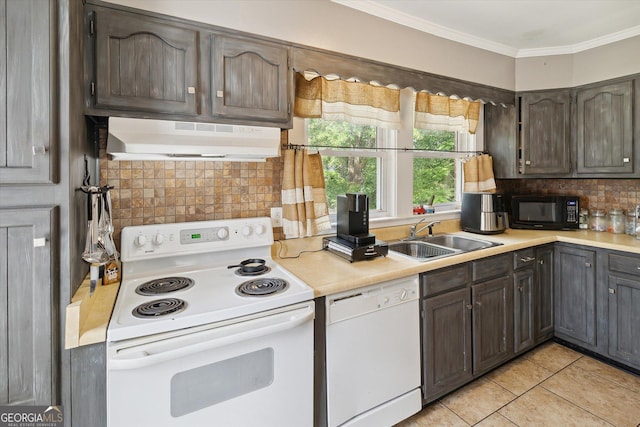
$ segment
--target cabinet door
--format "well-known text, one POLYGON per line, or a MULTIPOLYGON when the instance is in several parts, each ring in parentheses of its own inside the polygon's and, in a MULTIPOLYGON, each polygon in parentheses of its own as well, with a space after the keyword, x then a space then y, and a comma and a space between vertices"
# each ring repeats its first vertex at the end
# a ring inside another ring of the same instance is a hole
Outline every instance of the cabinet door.
POLYGON ((290 91, 289 60, 289 47, 266 42, 260 42, 215 35, 212 38, 212 60, 213 80, 211 85, 214 116, 229 118, 247 119, 286 123, 290 121, 290 110, 289 95, 290 91))
POLYGON ((514 352, 518 353, 531 347, 534 345, 534 268, 525 268, 514 273, 513 285, 514 299, 514 352))
POLYGON ((567 91, 552 91, 554 92, 522 94, 520 98, 521 114, 521 174, 526 175, 559 174, 567 174, 571 172, 570 149, 571 103, 571 94, 567 91))
POLYGON ((48 183, 54 181, 53 157, 50 152, 55 146, 53 127, 55 120, 52 113, 52 82, 55 75, 55 56, 52 48, 56 25, 54 17, 55 3, 47 0, 12 1, 0 0, 0 20, 2 24, 0 31, 0 98, 2 113, 0 117, 0 184, 23 183, 48 183))
POLYGON ((609 309, 608 318, 609 340, 609 356, 620 361, 640 369, 640 280, 633 280, 609 275, 609 309))
POLYGON ((505 107, 498 105, 492 105, 488 103, 484 105, 484 140, 486 150, 492 155, 495 178, 501 179, 518 178, 517 164, 518 158, 517 150, 518 146, 517 129, 517 120, 516 107, 512 105, 505 107))
POLYGON ((578 90, 577 95, 577 168, 578 173, 633 173, 633 133, 632 112, 633 82, 628 81, 599 87, 578 90))
POLYGON ((513 306, 512 285, 510 276, 506 276, 478 284, 472 286, 473 316, 473 375, 481 374, 507 360, 513 353, 513 306))
POLYGON ((554 328, 554 304, 553 285, 554 281, 553 246, 546 246, 536 249, 536 263, 534 281, 534 299, 535 313, 534 317, 535 327, 535 340, 537 344, 544 340, 553 336, 554 328))
POLYGON ((0 209, 0 257, 0 313, 0 404, 49 405, 58 403, 52 374, 57 346, 52 340, 57 330, 54 306, 54 293, 51 249, 53 209, 0 209))
POLYGON ((581 345, 588 348, 596 348, 596 308, 595 253, 588 250, 558 246, 555 255, 555 330, 556 336, 581 345))
POLYGON ((470 292, 468 287, 423 300, 423 365, 424 402, 430 402, 464 384, 472 379, 471 350, 471 311, 470 292))
POLYGON ((125 12, 97 9, 94 16, 95 40, 95 83, 94 106, 100 108, 154 112, 159 113, 197 115, 198 59, 197 52, 199 32, 178 26, 172 22, 125 12))

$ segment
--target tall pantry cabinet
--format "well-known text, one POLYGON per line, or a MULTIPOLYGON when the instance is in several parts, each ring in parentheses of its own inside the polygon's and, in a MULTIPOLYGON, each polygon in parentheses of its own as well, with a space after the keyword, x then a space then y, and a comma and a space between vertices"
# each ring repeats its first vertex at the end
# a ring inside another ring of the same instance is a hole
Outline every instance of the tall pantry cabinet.
POLYGON ((82 111, 80 28, 81 18, 81 3, 74 0, 0 0, 0 106, 0 292, 0 405, 63 405, 65 425, 71 425, 71 352, 63 350, 61 339, 64 322, 62 307, 68 303, 72 292, 81 282, 88 269, 80 259, 84 244, 83 240, 86 217, 83 198, 75 189, 81 185, 84 172, 84 152, 91 152, 82 111))

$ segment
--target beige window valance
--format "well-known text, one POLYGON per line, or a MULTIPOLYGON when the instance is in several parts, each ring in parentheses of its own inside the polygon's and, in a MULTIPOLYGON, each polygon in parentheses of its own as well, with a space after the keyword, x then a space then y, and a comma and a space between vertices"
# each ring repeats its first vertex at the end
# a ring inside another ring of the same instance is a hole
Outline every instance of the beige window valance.
POLYGON ((331 80, 323 76, 319 76, 308 79, 301 73, 296 73, 296 91, 294 109, 294 116, 308 118, 322 118, 328 120, 343 120, 353 123, 397 129, 400 124, 399 106, 400 102, 400 90, 356 81, 348 81, 337 79, 331 80))
MULTIPOLYGON (((294 110, 294 116, 305 118, 322 118, 326 120, 341 120, 353 123, 393 129, 400 128, 400 90, 367 82, 351 81, 303 73, 296 73, 296 84, 294 110)), ((481 105, 481 101, 472 101, 440 95, 434 95, 427 92, 419 92, 416 94, 414 127, 422 129, 463 131, 475 134, 478 123, 481 105)))
POLYGON ((470 101, 462 99, 455 99, 450 97, 439 95, 433 95, 426 92, 420 92, 416 94, 414 127, 422 129, 439 130, 454 130, 464 131, 475 134, 478 125, 481 103, 478 101, 470 101))

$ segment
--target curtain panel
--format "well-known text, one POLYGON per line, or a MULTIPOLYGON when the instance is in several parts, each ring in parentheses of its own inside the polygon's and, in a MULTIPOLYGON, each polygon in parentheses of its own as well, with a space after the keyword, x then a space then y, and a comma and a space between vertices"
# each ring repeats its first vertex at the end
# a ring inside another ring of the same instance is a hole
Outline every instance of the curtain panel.
POLYGON ((326 120, 339 120, 357 124, 393 129, 399 128, 400 124, 399 106, 400 102, 400 90, 386 87, 373 85, 369 83, 347 81, 338 79, 330 80, 320 75, 308 81, 302 73, 296 73, 296 90, 294 108, 294 115, 303 118, 322 118, 326 120))
POLYGON ((479 101, 469 101, 462 99, 454 99, 446 96, 438 95, 433 95, 426 92, 419 92, 416 94, 414 127, 431 130, 451 130, 464 131, 475 135, 478 124, 481 104, 479 101))
POLYGON ((288 149, 283 152, 284 162, 282 192, 283 220, 283 231, 286 238, 294 238, 311 236, 331 228, 329 216, 322 160, 319 153, 309 154, 307 149, 288 149))

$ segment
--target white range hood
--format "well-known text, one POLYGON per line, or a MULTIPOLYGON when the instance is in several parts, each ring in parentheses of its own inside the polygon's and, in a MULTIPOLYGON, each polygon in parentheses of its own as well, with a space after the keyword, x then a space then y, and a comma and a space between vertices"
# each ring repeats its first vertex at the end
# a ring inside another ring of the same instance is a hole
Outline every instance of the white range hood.
POLYGON ((188 160, 211 161, 248 161, 259 162, 271 157, 278 157, 280 153, 280 129, 276 128, 159 120, 110 117, 107 144, 107 153, 115 160, 188 160))

